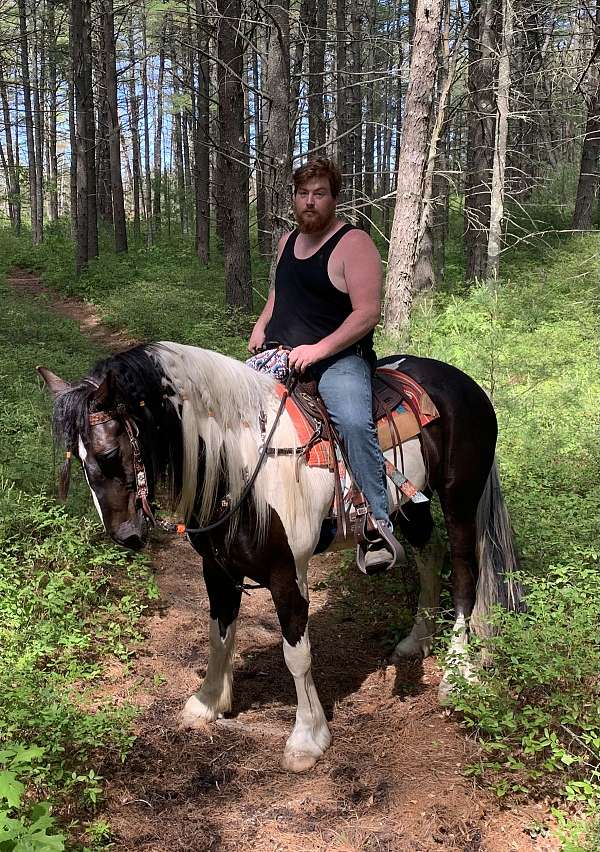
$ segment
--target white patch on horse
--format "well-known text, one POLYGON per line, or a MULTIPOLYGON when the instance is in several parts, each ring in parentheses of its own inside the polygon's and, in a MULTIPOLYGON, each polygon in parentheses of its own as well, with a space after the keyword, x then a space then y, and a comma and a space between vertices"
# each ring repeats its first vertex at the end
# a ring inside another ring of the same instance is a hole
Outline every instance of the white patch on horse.
POLYGON ((187 700, 181 715, 181 725, 185 728, 192 728, 214 720, 231 710, 232 704, 233 672, 232 664, 235 642, 236 620, 227 628, 225 636, 221 636, 217 619, 211 619, 209 629, 209 655, 206 673, 203 683, 199 690, 187 700))
POLYGON ((294 679, 298 700, 295 726, 287 741, 282 761, 283 768, 297 772, 302 772, 312 767, 330 745, 331 737, 323 709, 319 700, 311 672, 311 655, 309 638, 307 631, 296 645, 291 645, 284 638, 283 643, 284 657, 288 668, 294 679))
MULTIPOLYGON (((422 452, 421 443, 418 437, 414 437, 403 443, 401 448, 396 448, 396 466, 412 483, 419 490, 423 490, 426 485, 426 470, 422 452)), ((388 499, 391 512, 398 508, 397 490, 389 478, 387 479, 388 499)), ((383 453, 386 459, 394 465, 394 452, 393 448, 383 453)), ((401 493, 400 506, 410 499, 401 493)))
POLYGON ((438 688, 438 698, 442 704, 447 702, 448 698, 454 687, 454 677, 463 678, 469 681, 476 680, 475 671, 469 656, 468 635, 468 621, 463 612, 458 610, 453 628, 452 637, 445 661, 443 678, 438 688))
POLYGON ((103 526, 106 532, 106 526, 98 498, 90 482, 86 467, 87 452, 80 436, 79 438, 78 443, 78 451, 85 477, 91 493, 94 504, 103 526))

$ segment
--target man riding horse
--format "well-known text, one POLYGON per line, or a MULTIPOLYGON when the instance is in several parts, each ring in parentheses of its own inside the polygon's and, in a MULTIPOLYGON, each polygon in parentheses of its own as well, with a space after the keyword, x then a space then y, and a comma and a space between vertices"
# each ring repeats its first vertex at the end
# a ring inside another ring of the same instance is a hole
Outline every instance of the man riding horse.
MULTIPOLYGON (((376 361, 373 346, 373 329, 380 320, 382 281, 381 259, 375 244, 367 233, 336 218, 337 201, 341 187, 341 174, 336 165, 327 158, 314 158, 294 172, 294 208, 298 227, 280 238, 275 282, 249 340, 248 350, 255 353, 271 342, 289 347, 289 366, 301 374, 310 368, 329 414, 344 443, 352 473, 370 506, 372 519, 378 532, 385 528, 387 540, 391 535, 384 458, 377 439, 372 410, 372 375, 376 361)), ((364 562, 369 573, 392 567, 396 559, 384 538, 378 538, 369 548, 364 562)))

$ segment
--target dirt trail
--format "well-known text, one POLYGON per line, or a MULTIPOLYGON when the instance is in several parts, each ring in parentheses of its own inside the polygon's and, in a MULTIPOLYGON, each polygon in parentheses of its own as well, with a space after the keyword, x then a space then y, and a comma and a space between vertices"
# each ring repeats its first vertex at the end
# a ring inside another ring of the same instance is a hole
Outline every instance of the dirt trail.
MULTIPOLYGON (((313 590, 311 597, 311 635, 314 677, 333 733, 333 745, 312 772, 298 777, 281 771, 278 763, 295 716, 295 692, 281 653, 280 633, 268 592, 259 589, 243 600, 237 638, 233 716, 199 732, 179 732, 176 717, 186 698, 199 686, 207 661, 208 603, 201 576, 201 561, 185 541, 165 539, 153 542, 151 552, 162 600, 141 626, 146 640, 128 667, 115 664, 106 674, 100 690, 117 704, 128 701, 142 708, 137 724, 137 740, 124 766, 106 767, 107 795, 101 815, 111 823, 115 850, 215 852, 434 852, 556 852, 560 845, 553 839, 529 836, 528 831, 548 821, 547 810, 531 802, 502 809, 493 795, 474 786, 462 773, 476 749, 436 701, 436 689, 441 675, 433 659, 397 671, 384 665, 380 639, 341 609, 332 590, 313 590)), ((131 341, 104 328, 91 307, 75 299, 59 299, 47 292, 36 276, 20 269, 9 278, 10 285, 31 298, 42 293, 46 304, 80 322, 81 332, 110 348, 121 348, 131 341)), ((326 555, 313 559, 310 578, 312 586, 326 578, 338 556, 326 555)), ((373 587, 365 580, 356 609, 367 609, 373 587)))

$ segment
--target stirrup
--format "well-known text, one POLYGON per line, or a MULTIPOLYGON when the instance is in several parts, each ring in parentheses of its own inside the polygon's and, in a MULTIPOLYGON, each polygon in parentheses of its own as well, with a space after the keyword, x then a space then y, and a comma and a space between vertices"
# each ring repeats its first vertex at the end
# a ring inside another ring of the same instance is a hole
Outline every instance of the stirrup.
POLYGON ((378 536, 374 539, 365 538, 357 543, 356 562, 360 571, 369 576, 391 570, 397 564, 405 565, 407 561, 405 551, 402 545, 395 537, 392 529, 388 527, 386 523, 372 518, 378 536))

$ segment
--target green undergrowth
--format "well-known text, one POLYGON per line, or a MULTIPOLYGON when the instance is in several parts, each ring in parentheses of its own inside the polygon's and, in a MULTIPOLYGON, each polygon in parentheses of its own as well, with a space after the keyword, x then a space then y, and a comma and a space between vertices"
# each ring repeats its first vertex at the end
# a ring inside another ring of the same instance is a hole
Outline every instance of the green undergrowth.
MULTIPOLYGON (((572 801, 574 807, 593 808, 600 795, 600 729, 598 688, 600 607, 600 570, 598 566, 598 519, 600 512, 598 426, 600 383, 597 358, 600 257, 599 236, 558 235, 563 226, 561 206, 529 208, 526 215, 514 214, 511 229, 517 239, 503 257, 502 276, 494 288, 463 284, 460 238, 461 210, 452 210, 454 234, 447 248, 446 279, 433 297, 423 298, 415 307, 411 328, 409 352, 448 361, 465 370, 490 391, 499 419, 498 463, 521 554, 523 575, 530 605, 526 616, 497 615, 503 630, 491 640, 494 660, 475 683, 460 683, 454 705, 466 729, 481 743, 481 758, 470 771, 500 795, 537 795, 557 804, 572 801), (545 234, 529 241, 520 237, 534 231, 545 234)), ((186 243, 175 239, 119 257, 106 251, 77 282, 72 275, 72 247, 59 231, 33 253, 25 240, 17 241, 0 232, 0 245, 9 261, 38 269, 53 288, 90 299, 105 318, 144 339, 176 339, 243 357, 252 320, 228 312, 223 303, 223 271, 218 255, 208 269, 201 269, 186 243)), ((347 565, 328 579, 344 618, 352 618, 367 638, 378 637, 389 644, 397 641, 409 626, 406 606, 416 592, 400 575, 371 582, 354 578, 347 565), (402 602, 388 607, 386 628, 386 598, 402 602)), ((565 851, 592 848, 576 826, 562 816, 565 851)), ((21 413, 28 435, 40 441, 46 421, 35 403, 32 414, 21 413)), ((32 461, 29 436, 22 441, 22 482, 32 461)), ((397 350, 397 344, 378 335, 378 349, 381 355, 397 350)), ((255 282, 264 295, 265 262, 256 262, 255 282)), ((80 353, 74 353, 69 364, 50 359, 70 376, 80 353)), ((5 470, 19 471, 18 462, 0 457, 5 470)), ((258 293, 255 302, 258 311, 263 303, 258 293)))
POLYGON ((139 618, 148 601, 157 594, 146 560, 107 544, 96 518, 87 489, 76 474, 66 508, 54 499, 55 463, 50 432, 51 404, 34 367, 42 363, 69 380, 81 376, 103 353, 81 337, 76 324, 46 309, 45 298, 23 298, 13 293, 3 281, 10 255, 0 250, 0 539, 0 848, 2 852, 61 849, 68 843, 66 823, 75 817, 84 823, 91 819, 103 789, 102 768, 124 758, 132 742, 132 709, 97 694, 106 664, 127 666, 140 637, 138 631, 139 618))
POLYGON ((598 361, 600 242, 596 235, 547 240, 544 248, 514 250, 503 270, 504 277, 495 288, 474 287, 460 297, 445 292, 421 303, 416 309, 411 330, 411 351, 459 365, 490 391, 499 419, 498 459, 505 493, 521 553, 523 577, 527 588, 528 611, 525 615, 497 614, 499 633, 486 643, 492 659, 475 683, 460 682, 453 701, 466 727, 482 744, 482 757, 471 770, 503 796, 509 793, 533 794, 594 807, 600 799, 600 651, 600 568, 598 564, 600 503, 598 425, 600 378, 598 361))
MULTIPOLYGON (((248 316, 226 307, 224 299, 224 277, 222 257, 213 246, 211 263, 205 268, 198 263, 189 238, 171 237, 151 246, 133 244, 128 254, 118 255, 110 250, 106 239, 102 239, 100 257, 92 260, 87 271, 78 279, 74 274, 73 244, 63 223, 59 223, 47 236, 44 243, 32 250, 27 235, 17 240, 6 231, 0 233, 0 248, 12 265, 38 270, 46 283, 56 292, 78 296, 94 304, 105 322, 116 328, 123 328, 140 341, 170 340, 215 349, 235 357, 243 357, 253 322, 248 316)), ((256 258, 253 263, 254 305, 257 312, 261 311, 267 289, 268 267, 264 260, 256 258)))

